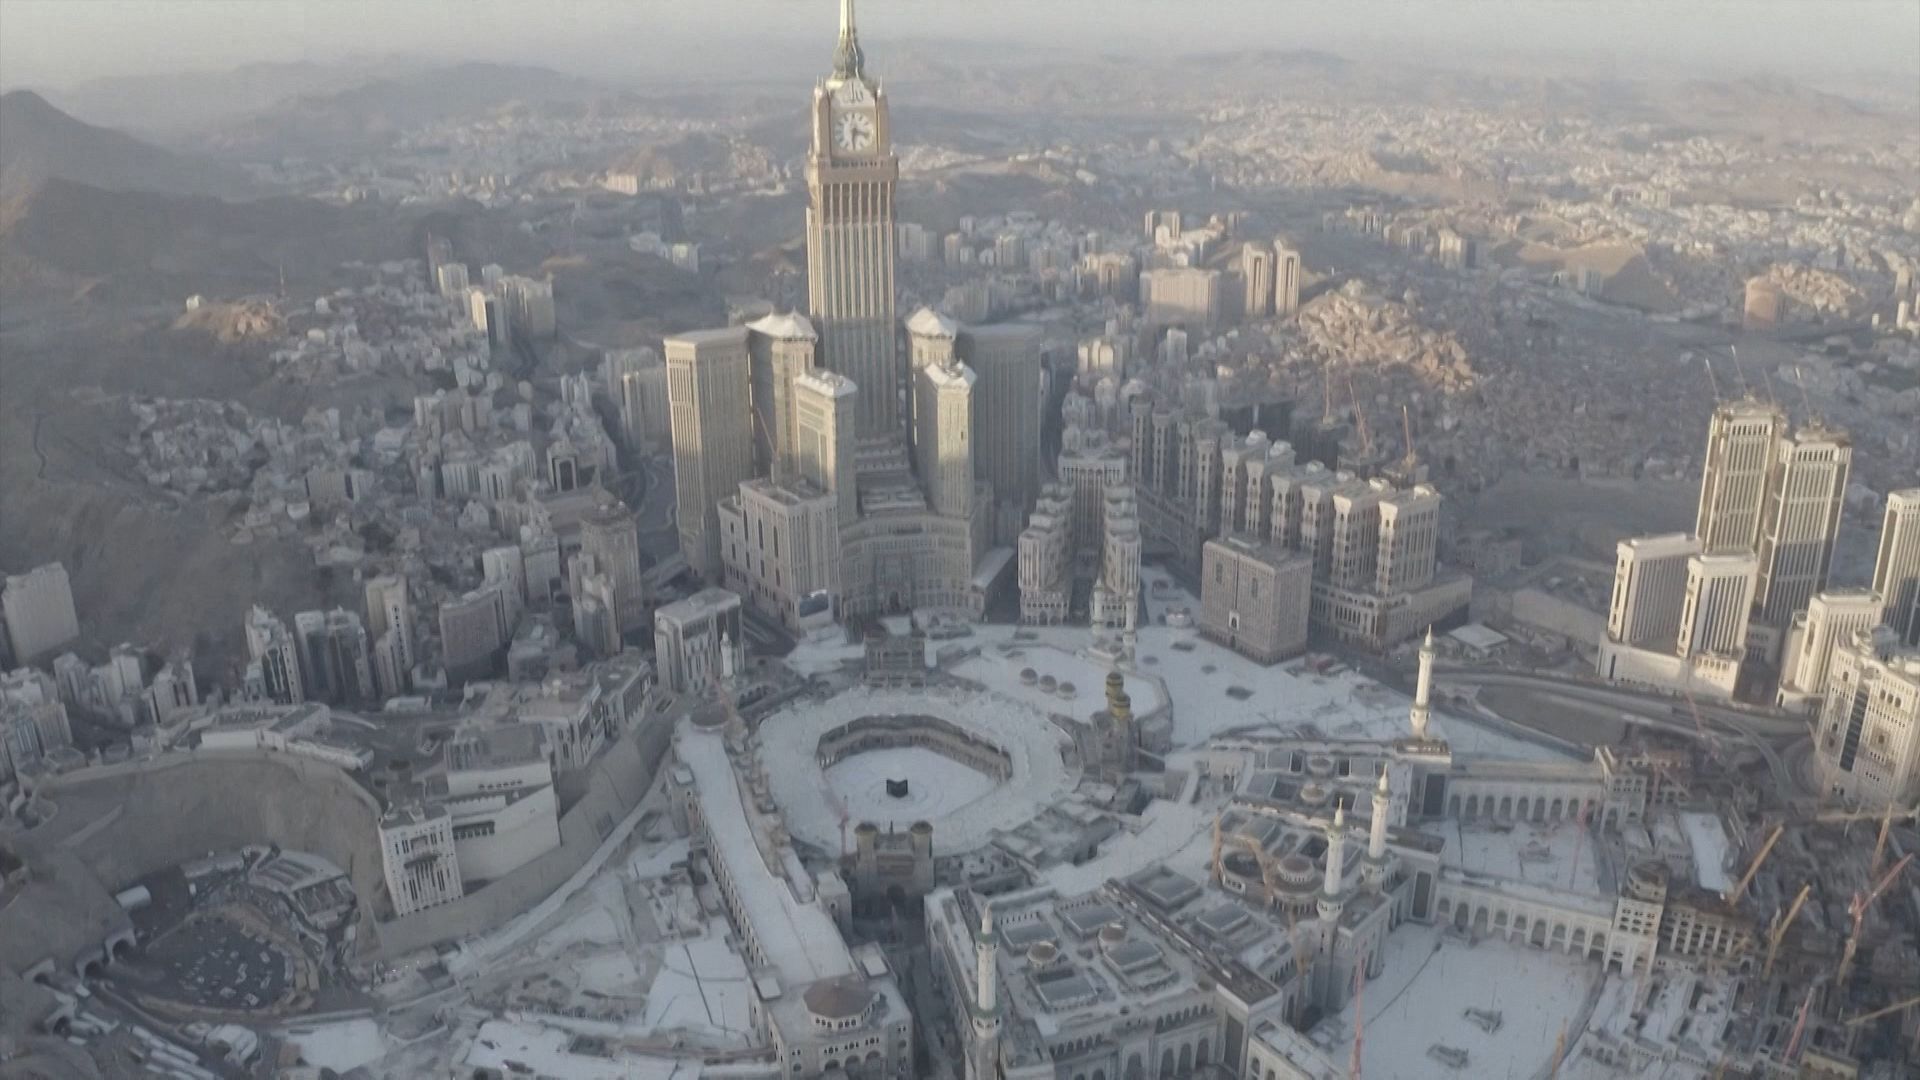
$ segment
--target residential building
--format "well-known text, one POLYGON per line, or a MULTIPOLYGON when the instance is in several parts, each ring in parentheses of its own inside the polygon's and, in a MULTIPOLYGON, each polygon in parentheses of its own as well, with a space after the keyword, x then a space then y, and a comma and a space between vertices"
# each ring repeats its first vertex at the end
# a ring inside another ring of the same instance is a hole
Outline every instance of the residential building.
POLYGON ((52 655, 79 638, 79 627, 68 574, 63 565, 56 562, 42 565, 22 574, 7 576, 0 597, 0 621, 4 621, 5 641, 10 643, 14 661, 22 665, 34 663, 52 655))
POLYGON ((648 617, 646 588, 642 572, 637 522, 633 514, 622 503, 600 507, 583 518, 580 524, 581 553, 592 558, 598 570, 609 578, 614 590, 614 616, 619 632, 623 634, 647 625, 648 617))
POLYGON ((1901 643, 1890 627, 1859 630, 1833 650, 1823 705, 1815 728, 1814 745, 1827 795, 1872 808, 1913 806, 1920 797, 1920 650, 1901 643))
POLYGON ((1050 483, 1044 487, 1018 543, 1018 575, 1021 623, 1027 625, 1058 625, 1066 620, 1072 589, 1072 500, 1064 486, 1050 483))
POLYGON ((1784 708, 1812 712, 1823 702, 1835 647, 1852 641, 1855 633, 1879 625, 1883 606, 1878 593, 1865 589, 1823 591, 1812 598, 1805 610, 1797 615, 1783 659, 1777 703, 1784 708))
POLYGON ((1883 605, 1882 622, 1894 629, 1905 644, 1920 645, 1920 487, 1891 492, 1888 496, 1872 584, 1873 590, 1880 595, 1883 605))
POLYGON ((286 628, 283 622, 261 606, 255 605, 250 610, 244 627, 251 665, 248 682, 257 686, 267 699, 280 704, 296 704, 306 700, 302 671, 300 643, 286 628))

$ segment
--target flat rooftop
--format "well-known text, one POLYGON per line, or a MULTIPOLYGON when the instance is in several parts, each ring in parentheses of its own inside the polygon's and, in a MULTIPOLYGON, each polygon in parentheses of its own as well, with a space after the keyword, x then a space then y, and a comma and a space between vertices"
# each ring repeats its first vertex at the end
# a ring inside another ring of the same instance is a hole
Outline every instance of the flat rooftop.
POLYGON ((510 724, 499 727, 461 733, 448 743, 446 750, 448 768, 454 770, 495 768, 545 760, 547 743, 545 730, 536 724, 510 724))
POLYGON ((833 919, 818 904, 798 899, 783 876, 768 865, 746 807, 724 738, 718 730, 699 727, 683 720, 675 739, 675 750, 693 775, 702 817, 709 836, 711 857, 721 861, 732 881, 743 912, 770 963, 789 993, 812 983, 855 973, 857 967, 833 919))

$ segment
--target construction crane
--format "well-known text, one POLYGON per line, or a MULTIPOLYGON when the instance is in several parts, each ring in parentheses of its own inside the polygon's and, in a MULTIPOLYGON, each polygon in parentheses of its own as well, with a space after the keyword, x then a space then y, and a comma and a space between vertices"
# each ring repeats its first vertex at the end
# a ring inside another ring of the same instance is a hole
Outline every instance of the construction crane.
POLYGON ((1559 1070, 1563 1062, 1566 1048, 1567 1030, 1565 1021, 1563 1021, 1558 1032, 1548 1074, 1548 1080, 1557 1080, 1559 1070))
POLYGON ((1920 805, 1902 810, 1895 810, 1890 806, 1883 812, 1862 810, 1856 811, 1833 811, 1817 814, 1813 820, 1822 824, 1849 823, 1879 817, 1889 820, 1910 821, 1920 818, 1920 805))
POLYGON ((1789 1043, 1782 1060, 1789 1063, 1796 1057, 1805 1029, 1816 986, 1809 986, 1806 996, 1799 1010, 1789 1043))
POLYGON ((1723 899, 1730 904, 1737 904, 1784 832, 1785 825, 1783 823, 1776 826, 1755 856, 1746 872, 1733 889, 1728 893, 1723 895, 1723 899))
POLYGON ((1850 1027, 1857 1026, 1888 1015, 1899 1012, 1920 1004, 1920 996, 1915 996, 1871 1012, 1860 1015, 1846 1021, 1846 1025, 1850 1027))
POLYGON ((1797 363, 1794 367, 1796 383, 1799 389, 1804 409, 1810 419, 1815 415, 1808 395, 1804 373, 1797 363))
POLYGON ((1696 731, 1710 758, 1717 761, 1719 746, 1717 737, 1706 729, 1699 706, 1690 691, 1683 691, 1696 727, 1696 731))
POLYGON ((1868 870, 1868 877, 1872 878, 1880 872, 1881 863, 1892 822, 1893 812, 1893 807, 1890 802, 1885 810, 1868 870))
POLYGON ((1809 898, 1811 887, 1811 882, 1804 885, 1785 912, 1784 917, 1776 916, 1776 922, 1770 931, 1767 953, 1763 970, 1763 979, 1770 977, 1776 959, 1779 946, 1785 934, 1809 898))
POLYGON ((1405 446, 1405 452, 1404 461, 1409 481, 1417 464, 1417 456, 1410 423, 1410 412, 1407 406, 1403 404, 1403 431, 1405 446))
POLYGON ((1909 853, 1900 860, 1865 894, 1856 893, 1851 904, 1852 926, 1836 976, 1836 986, 1844 987, 1854 961, 1866 914, 1878 897, 1893 884, 1900 874, 1915 857, 1909 853))
POLYGON ((1373 447, 1370 431, 1366 422, 1365 415, 1360 405, 1351 375, 1347 378, 1351 404, 1353 408, 1356 430, 1361 437, 1363 453, 1371 459, 1373 447))

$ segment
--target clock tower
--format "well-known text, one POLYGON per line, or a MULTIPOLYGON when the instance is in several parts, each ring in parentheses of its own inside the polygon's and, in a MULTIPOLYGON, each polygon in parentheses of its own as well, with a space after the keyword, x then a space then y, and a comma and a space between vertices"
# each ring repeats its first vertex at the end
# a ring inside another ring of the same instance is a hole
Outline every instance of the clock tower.
POLYGON ((857 433, 862 440, 903 436, 899 399, 901 373, 895 338, 895 189, 899 165, 891 150, 887 102, 878 82, 867 76, 855 25, 852 0, 841 0, 839 37, 832 73, 815 87, 811 120, 811 148, 806 162, 809 313, 818 332, 823 366, 847 377, 857 385, 857 433))

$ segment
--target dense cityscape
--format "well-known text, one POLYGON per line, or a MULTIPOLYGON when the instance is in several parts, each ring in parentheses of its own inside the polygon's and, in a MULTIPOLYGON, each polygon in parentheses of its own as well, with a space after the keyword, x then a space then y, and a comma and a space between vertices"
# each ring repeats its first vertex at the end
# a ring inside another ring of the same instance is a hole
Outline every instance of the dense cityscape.
MULTIPOLYGON (((1177 64, 1015 53, 980 65, 864 42, 852 0, 797 48, 815 77, 649 96, 531 67, 463 64, 414 79, 292 68, 271 77, 292 95, 153 144, 84 120, 106 97, 9 90, 0 112, 0 1077, 1131 1080, 1469 1077, 1898 1080, 1920 1070, 1920 127, 1920 100, 1866 103, 1767 78, 1664 88, 1435 75, 1420 94, 1331 53, 1220 54, 1196 78, 1177 64)), ((120 91, 127 127, 162 130, 120 91)))

